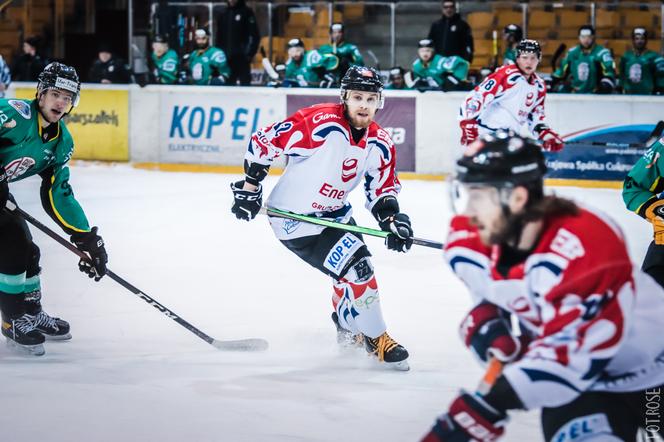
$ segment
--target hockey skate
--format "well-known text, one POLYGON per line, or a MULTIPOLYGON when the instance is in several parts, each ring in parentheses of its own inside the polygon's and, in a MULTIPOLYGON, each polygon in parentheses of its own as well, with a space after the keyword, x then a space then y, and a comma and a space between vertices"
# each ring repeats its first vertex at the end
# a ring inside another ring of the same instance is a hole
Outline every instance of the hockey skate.
POLYGON ((47 340, 67 340, 71 339, 70 326, 68 322, 57 317, 53 317, 47 314, 43 309, 41 305, 41 290, 36 290, 27 294, 25 299, 26 311, 28 315, 34 323, 37 330, 44 335, 47 340))
POLYGON ((45 340, 44 336, 37 330, 33 321, 29 315, 25 314, 17 318, 12 319, 2 316, 2 334, 6 337, 8 345, 22 352, 30 355, 39 356, 44 355, 45 352, 43 344, 45 340))
POLYGON ((405 371, 409 371, 409 366, 407 359, 409 355, 406 349, 394 340, 385 331, 381 336, 374 338, 364 337, 366 350, 371 355, 376 357, 380 362, 385 363, 388 367, 396 370, 405 371))
POLYGON ((56 317, 52 317, 42 310, 35 315, 28 315, 33 322, 37 331, 44 335, 47 340, 68 340, 72 338, 70 331, 70 327, 68 322, 56 317))
POLYGON ((362 348, 364 345, 364 335, 360 333, 358 334, 353 334, 351 331, 347 330, 340 326, 337 313, 333 311, 332 315, 332 319, 335 325, 337 333, 337 343, 343 348, 362 348))

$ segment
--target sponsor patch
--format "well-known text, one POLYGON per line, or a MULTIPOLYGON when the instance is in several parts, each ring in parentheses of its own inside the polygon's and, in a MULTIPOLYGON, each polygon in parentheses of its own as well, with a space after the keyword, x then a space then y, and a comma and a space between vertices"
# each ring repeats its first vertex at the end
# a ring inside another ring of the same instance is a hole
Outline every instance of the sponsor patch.
MULTIPOLYGON (((583 416, 569 421, 559 428, 555 435, 551 440, 558 442, 567 442, 571 441, 584 440, 591 437, 595 438, 599 435, 605 435, 605 437, 613 434, 612 430, 606 415, 602 413, 597 413, 591 415, 583 416)), ((610 440, 618 440, 617 438, 610 440)))
POLYGON ((353 255, 363 244, 359 238, 350 233, 346 233, 331 249, 324 261, 324 267, 337 275, 339 275, 349 260, 353 255))
POLYGON ((72 80, 67 79, 62 77, 57 77, 56 80, 55 84, 55 88, 66 90, 75 93, 78 91, 78 83, 72 80))
POLYGON ((23 101, 19 100, 9 100, 8 103, 11 106, 24 118, 29 120, 30 118, 31 120, 31 110, 29 104, 23 101))

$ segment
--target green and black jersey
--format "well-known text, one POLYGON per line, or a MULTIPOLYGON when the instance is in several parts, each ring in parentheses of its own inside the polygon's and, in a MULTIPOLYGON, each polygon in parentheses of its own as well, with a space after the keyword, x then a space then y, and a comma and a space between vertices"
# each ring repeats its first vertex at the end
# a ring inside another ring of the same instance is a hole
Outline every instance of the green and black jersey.
POLYGON ((660 198, 660 194, 664 191, 664 137, 653 144, 637 162, 631 170, 624 181, 622 194, 624 202, 628 209, 644 217, 647 208, 653 203, 660 198))

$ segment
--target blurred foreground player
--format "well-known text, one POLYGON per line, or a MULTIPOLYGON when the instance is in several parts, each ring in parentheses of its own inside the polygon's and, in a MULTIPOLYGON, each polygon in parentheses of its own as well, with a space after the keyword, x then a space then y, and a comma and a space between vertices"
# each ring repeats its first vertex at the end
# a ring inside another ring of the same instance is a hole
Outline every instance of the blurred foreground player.
POLYGON ((31 354, 44 355, 43 343, 46 337, 59 340, 70 339, 69 324, 64 320, 49 316, 41 307, 39 248, 34 243, 25 220, 17 215, 4 209, 8 200, 13 200, 7 184, 38 174, 42 179, 40 194, 43 207, 53 220, 66 232, 71 235, 71 240, 80 250, 89 254, 92 265, 81 260, 79 268, 97 281, 105 274, 107 258, 103 240, 97 233, 97 227, 90 228, 87 218, 74 196, 69 181, 69 171, 67 164, 73 154, 73 140, 62 119, 78 104, 80 89, 79 78, 74 68, 55 62, 48 65, 38 77, 36 100, 0 99, 0 214, 0 309, 2 313, 2 333, 12 345, 31 354))
MULTIPOLYGON (((240 219, 251 220, 258 213, 262 203, 261 180, 266 176, 273 159, 283 154, 289 157, 289 164, 269 197, 267 206, 295 213, 315 216, 343 223, 354 224, 351 205, 347 202, 348 194, 364 180, 366 204, 384 231, 390 232, 386 239, 387 248, 404 253, 411 247, 413 233, 408 216, 400 211, 397 196, 401 186, 395 173, 395 148, 387 132, 373 121, 376 112, 383 104, 383 86, 378 72, 371 68, 352 66, 341 81, 341 104, 321 104, 302 109, 286 119, 253 133, 245 159, 245 180, 231 184, 235 201, 231 211, 240 219)), ((364 344, 367 351, 392 368, 408 370, 408 351, 387 334, 380 306, 378 289, 368 249, 361 235, 330 228, 270 216, 270 223, 278 239, 290 250, 306 262, 332 278, 334 288, 332 317, 337 329, 339 343, 364 344)))
POLYGON ((462 391, 423 440, 427 442, 448 441, 495 440, 504 433, 509 410, 540 409, 542 430, 546 441, 635 441, 639 428, 650 428, 664 435, 662 397, 664 393, 664 341, 660 338, 664 323, 664 290, 651 278, 631 264, 622 233, 608 216, 577 206, 573 201, 543 194, 543 177, 546 171, 545 161, 539 145, 501 131, 494 136, 488 135, 474 143, 457 163, 457 179, 453 197, 458 215, 452 219, 444 256, 454 272, 468 286, 474 305, 461 326, 461 335, 465 343, 482 362, 495 358, 505 364, 502 373, 484 396, 462 391), (504 318, 507 313, 516 316, 523 334, 520 339, 504 318), (660 427, 648 426, 659 419, 660 427))

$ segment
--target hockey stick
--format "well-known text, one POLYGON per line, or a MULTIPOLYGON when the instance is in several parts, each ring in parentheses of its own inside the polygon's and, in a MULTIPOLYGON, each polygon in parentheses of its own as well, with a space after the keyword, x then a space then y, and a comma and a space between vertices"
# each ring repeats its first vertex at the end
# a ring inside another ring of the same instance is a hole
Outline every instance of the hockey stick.
POLYGON ((496 358, 490 358, 487 368, 476 390, 480 395, 486 395, 489 391, 500 375, 502 371, 503 367, 503 363, 496 358))
POLYGON ((605 142, 585 142, 580 140, 574 141, 565 142, 565 144, 579 144, 599 146, 615 147, 636 148, 646 148, 651 146, 655 142, 659 139, 664 131, 664 121, 659 121, 656 125, 653 130, 649 135, 645 142, 641 143, 627 143, 605 142))
MULTIPOLYGON (((107 268, 106 274, 113 280, 155 308, 163 314, 188 330, 214 347, 221 350, 252 351, 259 351, 267 349, 268 345, 266 340, 258 338, 252 338, 236 340, 218 340, 211 337, 206 334, 151 297, 146 294, 107 268)), ((90 260, 89 256, 65 239, 17 206, 12 201, 8 201, 5 209, 14 212, 41 231, 59 243, 82 259, 89 262, 90 260)))
POLYGON ((551 63, 552 70, 555 71, 558 60, 567 48, 566 44, 565 43, 561 43, 553 54, 552 56, 551 63))
POLYGON ((264 69, 269 78, 273 80, 278 80, 279 76, 268 57, 267 56, 265 50, 261 45, 260 50, 262 57, 261 63, 264 69))
MULTIPOLYGON (((319 218, 288 212, 273 208, 262 207, 260 211, 261 214, 294 220, 323 226, 367 235, 377 237, 386 238, 390 233, 381 230, 331 221, 319 218)), ((413 238, 413 244, 419 245, 436 249, 443 249, 445 244, 420 238, 413 238)))

